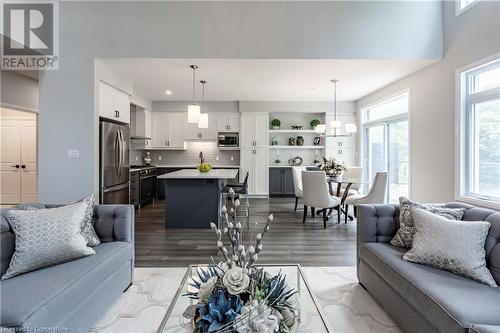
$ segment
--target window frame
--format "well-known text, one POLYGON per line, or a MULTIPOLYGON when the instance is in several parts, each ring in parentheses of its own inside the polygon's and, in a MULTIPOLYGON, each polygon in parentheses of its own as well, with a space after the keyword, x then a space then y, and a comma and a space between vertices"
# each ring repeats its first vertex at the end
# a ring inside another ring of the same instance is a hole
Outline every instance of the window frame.
POLYGON ((473 7, 482 1, 483 0, 475 0, 470 3, 469 4, 462 8, 460 8, 461 4, 460 5, 460 0, 455 0, 455 17, 457 17, 459 16, 473 7))
POLYGON ((455 173, 456 171, 455 188, 455 200, 495 209, 500 209, 500 200, 495 197, 491 197, 486 195, 476 194, 470 190, 471 184, 471 169, 476 167, 477 161, 471 157, 472 141, 474 138, 473 122, 471 118, 474 104, 485 102, 500 98, 500 87, 491 88, 476 93, 472 92, 474 76, 493 68, 500 66, 500 52, 487 58, 456 70, 456 132, 456 148, 455 173))

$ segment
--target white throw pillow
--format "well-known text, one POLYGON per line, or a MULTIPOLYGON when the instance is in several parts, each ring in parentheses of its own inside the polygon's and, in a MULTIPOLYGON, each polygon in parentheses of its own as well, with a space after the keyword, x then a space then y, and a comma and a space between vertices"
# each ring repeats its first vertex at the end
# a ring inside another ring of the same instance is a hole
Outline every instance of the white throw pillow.
POLYGON ((8 213, 8 219, 15 236, 15 250, 6 273, 2 277, 2 281, 23 273, 73 260, 90 255, 95 254, 94 250, 87 246, 87 241, 81 233, 81 226, 89 203, 82 202, 75 204, 51 209, 33 210, 13 210, 8 213))
POLYGON ((489 231, 490 223, 483 221, 452 221, 422 209, 414 209, 413 214, 416 232, 414 236, 412 248, 404 254, 403 259, 409 261, 423 264, 452 272, 478 281, 486 284, 492 287, 497 287, 496 283, 486 265, 485 253, 485 241, 489 231))

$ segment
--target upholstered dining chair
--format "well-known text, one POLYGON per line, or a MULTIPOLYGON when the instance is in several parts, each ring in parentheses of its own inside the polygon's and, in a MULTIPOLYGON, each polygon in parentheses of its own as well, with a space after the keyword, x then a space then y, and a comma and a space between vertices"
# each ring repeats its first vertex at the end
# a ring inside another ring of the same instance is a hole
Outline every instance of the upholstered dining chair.
MULTIPOLYGON (((388 175, 387 171, 383 171, 381 172, 377 172, 375 176, 372 184, 367 194, 359 194, 350 196, 346 198, 345 203, 345 208, 347 212, 349 204, 354 206, 354 216, 357 217, 357 205, 362 204, 381 204, 385 202, 386 194, 387 191, 388 175)), ((347 213, 346 215, 345 223, 347 223, 347 213)))
MULTIPOLYGON (((343 177, 353 181, 353 182, 348 191, 348 196, 359 194, 360 188, 362 185, 363 176, 363 172, 364 168, 363 167, 349 166, 343 176, 343 177)), ((344 194, 345 186, 343 186, 341 190, 341 195, 343 195, 344 194)))
POLYGON ((303 198, 302 181, 302 171, 306 171, 306 168, 302 166, 293 166, 292 169, 293 181, 294 185, 295 199, 295 206, 294 211, 298 210, 297 209, 298 203, 299 198, 303 198))
POLYGON ((327 214, 328 209, 333 208, 337 208, 338 216, 338 224, 340 221, 340 206, 341 200, 337 197, 330 195, 328 184, 327 185, 326 173, 314 171, 302 171, 303 201, 304 205, 303 222, 304 224, 307 216, 307 207, 311 207, 311 209, 314 213, 314 208, 321 208, 322 210, 324 228, 326 228, 327 214))

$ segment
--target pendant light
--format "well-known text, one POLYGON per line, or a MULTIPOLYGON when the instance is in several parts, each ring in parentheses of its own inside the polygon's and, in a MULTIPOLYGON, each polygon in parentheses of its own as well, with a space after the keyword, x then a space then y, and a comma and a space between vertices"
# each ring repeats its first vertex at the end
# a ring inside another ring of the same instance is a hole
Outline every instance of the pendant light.
MULTIPOLYGON (((200 113, 199 116, 198 124, 198 128, 203 129, 209 128, 208 127, 208 114, 206 113, 200 113)), ((202 104, 205 108, 205 84, 208 82, 205 80, 201 80, 200 82, 202 85, 202 104)))
POLYGON ((190 65, 190 67, 193 71, 193 85, 192 87, 193 91, 192 100, 192 104, 188 106, 188 123, 196 123, 199 121, 200 113, 200 106, 196 104, 196 94, 195 89, 196 75, 196 71, 199 67, 196 65, 190 65))
MULTIPOLYGON (((334 93, 333 116, 333 120, 330 121, 330 128, 333 134, 323 135, 329 137, 347 137, 352 136, 353 133, 356 133, 357 129, 356 125, 353 123, 347 123, 345 126, 345 134, 341 134, 339 133, 342 127, 342 122, 338 119, 337 110, 337 86, 338 80, 336 79, 331 80, 334 87, 334 93)), ((321 124, 315 127, 315 132, 324 134, 326 131, 326 125, 321 124)))

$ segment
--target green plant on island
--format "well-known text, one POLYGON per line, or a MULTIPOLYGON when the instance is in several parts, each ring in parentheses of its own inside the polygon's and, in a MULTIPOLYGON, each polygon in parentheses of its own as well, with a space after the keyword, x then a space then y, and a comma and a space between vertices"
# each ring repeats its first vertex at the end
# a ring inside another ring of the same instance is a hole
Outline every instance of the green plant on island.
POLYGON ((313 119, 310 123, 310 124, 313 130, 317 125, 319 125, 321 124, 321 121, 318 119, 313 119))

